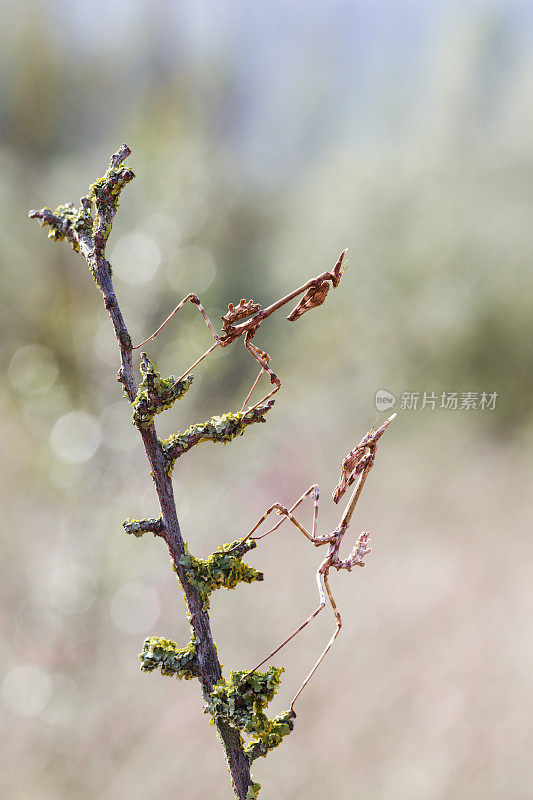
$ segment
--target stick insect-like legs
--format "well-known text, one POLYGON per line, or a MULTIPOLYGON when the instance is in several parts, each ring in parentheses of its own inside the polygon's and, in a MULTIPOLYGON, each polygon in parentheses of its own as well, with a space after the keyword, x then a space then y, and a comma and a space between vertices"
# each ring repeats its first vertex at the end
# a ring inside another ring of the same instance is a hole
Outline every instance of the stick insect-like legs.
MULTIPOLYGON (((265 663, 276 654, 295 637, 322 611, 326 604, 326 599, 322 583, 323 579, 321 575, 317 572, 316 577, 319 593, 320 601, 318 606, 294 632, 288 637, 276 648, 252 669, 245 677, 254 673, 265 663)), ((312 668, 314 673, 320 661, 312 668)), ((306 679, 308 681, 312 673, 310 673, 306 679)), ((325 654, 325 651, 320 658, 321 661, 325 654)), ((300 693, 302 686, 298 692, 300 693)), ((295 696, 293 703, 296 698, 295 696)), ((292 711, 292 703, 291 708, 292 711)))
MULTIPOLYGON (((257 377, 252 385, 252 386, 241 407, 241 412, 244 411, 246 405, 254 391, 260 379, 265 371, 262 366, 257 377)), ((268 362, 269 364, 270 357, 268 362)))
POLYGON ((218 343, 219 337, 214 328, 197 295, 193 293, 190 293, 178 304, 165 320, 154 333, 138 345, 132 348, 134 350, 138 349, 156 337, 167 324, 184 305, 188 300, 197 307, 201 314, 215 341, 218 343))
POLYGON ((275 503, 270 506, 251 530, 243 539, 241 544, 250 538, 257 541, 265 537, 279 528, 287 518, 311 541, 315 542, 322 541, 316 535, 318 516, 319 488, 317 484, 312 484, 288 510, 279 503, 275 503), (313 494, 314 506, 312 528, 311 534, 292 516, 292 512, 311 494, 313 494), (282 516, 282 519, 278 521, 275 525, 264 533, 258 536, 253 536, 254 532, 260 527, 263 522, 273 511, 282 516))
POLYGON ((178 304, 166 319, 153 334, 138 345, 132 348, 134 350, 138 349, 156 337, 180 309, 189 301, 198 309, 215 341, 213 345, 205 351, 203 355, 193 363, 177 381, 178 382, 182 380, 205 358, 217 347, 221 344, 220 339, 213 326, 199 299, 196 294, 190 293, 178 304))
MULTIPOLYGON (((155 338, 176 314, 188 301, 198 308, 215 342, 177 379, 176 383, 182 380, 217 347, 226 345, 217 333, 198 296, 194 293, 190 293, 178 304, 154 333, 132 349, 136 350, 155 338)), ((260 372, 246 398, 240 411, 242 411, 256 387, 262 374, 266 371, 270 376, 271 382, 276 384, 275 388, 253 406, 252 410, 263 403, 281 388, 281 380, 269 369, 270 356, 249 341, 255 332, 248 331, 245 335, 245 346, 261 367, 260 372)))
POLYGON ((358 500, 367 475, 372 466, 372 460, 367 463, 363 461, 365 465, 359 475, 352 495, 338 527, 328 535, 317 536, 318 500, 318 486, 314 485, 303 494, 289 510, 277 503, 269 508, 250 532, 246 538, 260 539, 277 529, 287 518, 316 546, 329 544, 328 553, 317 570, 316 577, 319 593, 319 605, 296 630, 254 668, 248 675, 253 673, 301 632, 326 606, 326 596, 330 604, 336 620, 336 627, 333 634, 297 692, 291 703, 291 711, 294 711, 294 704, 305 687, 332 646, 342 627, 342 618, 334 599, 328 580, 329 571, 331 567, 350 570, 355 565, 364 566, 363 557, 371 551, 367 548, 369 534, 365 532, 360 536, 349 557, 343 561, 339 557, 339 549, 353 511, 358 500), (314 508, 312 533, 308 532, 292 515, 292 511, 312 492, 314 496, 314 508), (273 510, 282 515, 283 519, 261 536, 254 537, 253 534, 273 510))
MULTIPOLYGON (((243 540, 250 538, 258 541, 278 529, 283 522, 287 519, 310 541, 317 546, 333 541, 335 536, 316 536, 318 519, 319 489, 318 484, 314 484, 288 509, 277 502, 270 506, 249 533, 243 540), (313 520, 311 533, 291 514, 309 495, 313 495, 313 520), (267 531, 259 536, 253 536, 254 533, 273 511, 284 517, 267 531)), ((307 619, 287 638, 247 674, 252 674, 261 666, 280 650, 311 622, 326 605, 326 598, 321 574, 319 569, 316 576, 320 600, 319 605, 307 619)))
MULTIPOLYGON (((342 619, 331 591, 327 577, 327 570, 322 576, 323 583, 337 623, 335 631, 319 657, 306 677, 295 695, 291 703, 290 709, 294 714, 294 705, 297 699, 305 687, 332 646, 340 632, 342 625, 342 619)), ((314 615, 325 606, 325 599, 322 605, 322 594, 321 597, 321 605, 314 615)), ((317 572, 317 583, 321 574, 319 569, 317 572)))

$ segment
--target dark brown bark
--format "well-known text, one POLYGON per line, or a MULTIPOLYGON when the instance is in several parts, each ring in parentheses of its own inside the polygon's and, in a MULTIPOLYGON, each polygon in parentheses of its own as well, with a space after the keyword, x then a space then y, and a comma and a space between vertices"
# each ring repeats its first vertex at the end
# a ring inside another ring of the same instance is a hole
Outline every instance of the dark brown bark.
MULTIPOLYGON (((209 692, 222 675, 208 616, 201 606, 203 602, 194 586, 189 583, 185 569, 179 562, 185 551, 176 509, 172 481, 165 470, 168 466, 153 424, 148 429, 140 431, 150 466, 159 501, 164 528, 163 537, 167 544, 172 562, 184 592, 190 615, 190 623, 198 640, 197 653, 200 681, 205 692, 209 692)), ((103 259, 95 265, 96 279, 102 291, 106 307, 110 314, 121 353, 121 367, 119 377, 125 388, 131 403, 135 398, 138 389, 133 368, 131 339, 114 292, 108 263, 103 259)), ((217 726, 223 745, 236 796, 241 800, 245 798, 251 781, 249 763, 243 750, 239 731, 230 725, 218 722, 217 726)))
MULTIPOLYGON (((199 677, 204 693, 209 693, 222 674, 212 634, 208 614, 202 609, 203 602, 197 590, 188 580, 185 569, 179 562, 185 551, 176 509, 172 481, 167 472, 168 461, 164 454, 154 424, 144 430, 139 430, 145 447, 160 505, 162 522, 161 536, 165 539, 174 567, 185 595, 190 617, 190 622, 197 640, 197 664, 199 677)), ((124 387, 130 403, 136 398, 138 388, 133 366, 132 353, 132 342, 114 291, 110 264, 105 258, 105 245, 118 200, 109 193, 109 202, 101 201, 98 210, 98 226, 94 236, 85 229, 76 230, 66 217, 56 215, 48 209, 30 212, 30 217, 40 219, 62 233, 85 257, 103 295, 105 306, 111 317, 120 351, 121 366, 117 377, 124 387)), ((223 722, 216 722, 223 745, 236 797, 240 800, 245 800, 248 788, 251 784, 250 766, 243 749, 239 730, 223 722)), ((112 158, 112 166, 119 167, 131 151, 124 145, 112 158)), ((126 181, 132 180, 133 173, 125 171, 126 181)), ((88 201, 82 197, 82 206, 88 208, 88 201)))

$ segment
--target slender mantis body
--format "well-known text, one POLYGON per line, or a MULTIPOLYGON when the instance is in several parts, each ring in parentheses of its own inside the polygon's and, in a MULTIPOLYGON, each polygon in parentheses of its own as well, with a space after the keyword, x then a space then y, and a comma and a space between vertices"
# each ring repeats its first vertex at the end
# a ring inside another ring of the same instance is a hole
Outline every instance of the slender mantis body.
POLYGON ((346 267, 343 263, 346 251, 344 250, 332 270, 324 272, 270 305, 263 309, 260 304, 242 299, 237 306, 229 302, 227 313, 221 317, 222 323, 222 335, 218 334, 196 294, 190 293, 180 302, 157 330, 149 337, 132 349, 138 349, 156 337, 159 333, 182 307, 189 302, 197 307, 215 341, 183 374, 176 382, 183 380, 193 369, 217 347, 226 347, 244 335, 244 345, 251 355, 260 365, 259 373, 244 401, 241 410, 246 406, 264 371, 270 376, 270 381, 275 387, 250 409, 251 410, 262 404, 281 388, 281 381, 269 367, 270 356, 255 345, 252 340, 263 321, 299 295, 304 295, 286 319, 293 322, 307 311, 317 307, 323 303, 330 288, 336 288, 346 267))
MULTIPOLYGON (((378 428, 372 428, 343 460, 339 481, 333 493, 333 502, 338 503, 350 485, 357 482, 345 508, 338 526, 328 534, 317 535, 319 495, 319 486, 313 483, 289 509, 278 503, 273 503, 239 544, 249 539, 259 540, 275 531, 288 519, 303 535, 317 547, 327 545, 327 553, 315 573, 319 594, 319 605, 294 632, 244 677, 248 677, 293 639, 323 610, 329 600, 336 622, 335 631, 293 698, 290 709, 294 714, 294 704, 333 644, 342 627, 342 620, 328 581, 330 568, 351 570, 355 566, 365 566, 364 558, 369 552, 370 533, 362 532, 348 557, 343 560, 340 556, 340 549, 368 474, 374 463, 378 441, 396 415, 395 413, 378 428), (314 505, 312 528, 310 533, 292 514, 308 496, 312 496, 314 505), (255 532, 272 512, 284 517, 265 533, 255 536, 255 532)), ((275 387, 253 406, 251 410, 262 404, 281 388, 281 381, 269 367, 270 356, 255 345, 252 340, 264 320, 296 297, 303 295, 287 319, 294 322, 307 311, 317 307, 323 303, 331 287, 336 288, 346 267, 343 263, 346 251, 343 251, 333 269, 319 275, 264 309, 252 300, 242 299, 237 306, 229 303, 227 313, 222 316, 222 334, 218 334, 196 294, 190 293, 179 303, 156 331, 133 349, 138 349, 155 337, 188 301, 197 307, 215 341, 175 382, 182 380, 217 347, 227 347, 243 335, 245 348, 260 365, 260 371, 242 405, 242 411, 265 371, 275 387)))
POLYGON ((333 634, 292 700, 290 708, 294 714, 294 704, 333 644, 342 627, 342 619, 328 582, 330 568, 351 570, 355 566, 365 566, 364 557, 371 552, 369 547, 370 535, 366 530, 362 532, 348 557, 343 560, 340 556, 340 549, 344 536, 347 531, 367 477, 374 463, 378 442, 382 435, 396 416, 394 413, 378 428, 372 428, 343 460, 339 481, 332 495, 334 502, 338 503, 348 487, 355 482, 355 487, 336 528, 328 534, 318 535, 317 531, 319 496, 319 486, 313 483, 289 509, 278 503, 272 504, 242 541, 249 539, 259 540, 272 533, 288 520, 310 541, 317 547, 327 544, 327 553, 316 571, 316 578, 319 594, 319 605, 296 630, 254 668, 248 675, 253 673, 301 632, 324 608, 329 600, 336 622, 336 627, 333 634), (310 533, 293 515, 293 511, 309 496, 313 496, 314 505, 312 528, 310 533), (273 511, 284 518, 263 534, 254 536, 255 532, 273 511))

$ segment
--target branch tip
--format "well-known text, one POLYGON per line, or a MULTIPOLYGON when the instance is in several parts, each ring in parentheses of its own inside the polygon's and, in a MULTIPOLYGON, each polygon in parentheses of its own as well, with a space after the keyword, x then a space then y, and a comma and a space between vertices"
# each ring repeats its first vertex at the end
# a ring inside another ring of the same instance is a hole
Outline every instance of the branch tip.
POLYGON ((111 166, 116 167, 120 166, 131 153, 131 149, 125 144, 123 144, 116 153, 113 154, 111 158, 111 166))

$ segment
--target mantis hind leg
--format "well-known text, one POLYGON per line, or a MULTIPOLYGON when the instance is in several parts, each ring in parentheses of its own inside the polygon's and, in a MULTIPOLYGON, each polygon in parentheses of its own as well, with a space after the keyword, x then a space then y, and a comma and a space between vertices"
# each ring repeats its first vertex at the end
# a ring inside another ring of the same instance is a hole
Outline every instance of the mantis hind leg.
POLYGON ((165 320, 152 335, 139 344, 132 348, 134 350, 138 349, 148 342, 154 339, 174 316, 188 301, 197 307, 203 318, 214 339, 218 342, 219 337, 214 328, 197 295, 193 293, 190 293, 177 305, 165 320))
MULTIPOLYGON (((276 648, 252 669, 245 677, 252 674, 294 638, 322 611, 326 604, 326 599, 322 582, 322 576, 319 569, 317 572, 316 577, 319 591, 320 601, 319 605, 299 627, 276 648)), ((308 680, 312 673, 311 673, 306 680, 308 680)), ((301 688, 298 693, 299 695, 301 688)))
MULTIPOLYGON (((264 533, 253 538, 257 540, 264 538, 271 533, 277 530, 283 523, 288 518, 309 540, 315 543, 323 543, 322 539, 316 535, 318 520, 319 488, 317 484, 312 484, 289 509, 287 513, 283 513, 283 507, 278 508, 278 513, 285 517, 280 520, 271 528, 264 533), (313 513, 312 530, 310 534, 292 515, 298 506, 311 494, 313 495, 313 513)), ((258 528, 260 523, 258 523, 248 536, 258 528)), ((266 513, 261 521, 262 522, 266 517, 266 513)))
MULTIPOLYGON (((266 370, 261 366, 260 370, 252 386, 241 407, 241 412, 244 411, 245 407, 247 403, 254 391, 260 379, 266 370)), ((265 353, 263 355, 266 362, 268 365, 270 362, 270 356, 265 353)))
POLYGON ((132 348, 134 350, 138 349, 155 338, 180 309, 189 301, 192 304, 197 307, 203 318, 210 332, 215 340, 215 343, 210 347, 177 379, 176 383, 178 383, 186 377, 192 370, 195 367, 220 344, 220 339, 215 329, 196 294, 190 293, 177 305, 166 319, 152 335, 139 344, 132 348))
POLYGON ((332 540, 332 536, 317 536, 319 498, 319 488, 318 484, 312 484, 288 510, 278 502, 271 505, 245 537, 241 540, 241 544, 249 538, 259 541, 278 529, 283 523, 287 519, 292 522, 305 537, 317 546, 327 543, 332 540), (313 517, 311 534, 293 515, 293 512, 311 493, 313 496, 313 517), (265 532, 257 536, 252 536, 255 532, 273 511, 283 517, 265 532))
POLYGON ((323 581, 326 592, 336 619, 336 627, 335 631, 309 673, 308 674, 298 690, 291 703, 290 709, 294 712, 294 705, 297 699, 305 687, 332 646, 340 631, 342 626, 342 619, 333 597, 327 578, 327 572, 323 576, 323 581))

